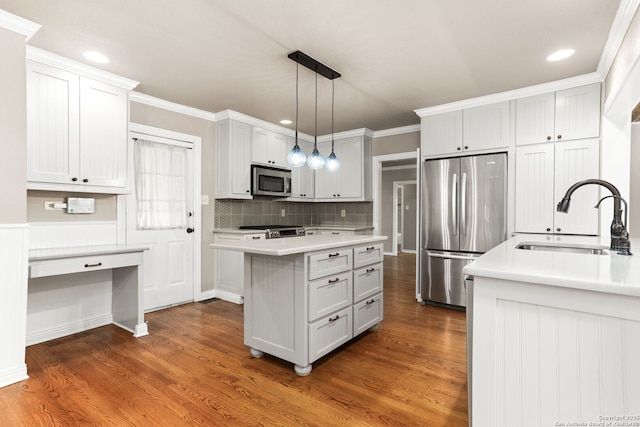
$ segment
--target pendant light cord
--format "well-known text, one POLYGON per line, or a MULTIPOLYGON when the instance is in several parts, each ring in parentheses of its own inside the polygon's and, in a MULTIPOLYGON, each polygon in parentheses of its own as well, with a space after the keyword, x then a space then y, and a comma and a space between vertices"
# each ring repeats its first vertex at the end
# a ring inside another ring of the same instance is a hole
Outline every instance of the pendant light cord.
POLYGON ((299 78, 298 73, 299 68, 299 64, 297 62, 296 69, 296 117, 295 138, 295 146, 298 146, 298 113, 299 97, 298 93, 299 91, 298 86, 299 78))
POLYGON ((332 80, 332 94, 331 123, 331 131, 332 143, 331 154, 334 154, 334 107, 335 87, 335 80, 332 80))
POLYGON ((317 150, 317 109, 318 99, 317 80, 318 80, 317 76, 317 72, 316 71, 315 80, 315 119, 314 140, 314 150, 317 150))

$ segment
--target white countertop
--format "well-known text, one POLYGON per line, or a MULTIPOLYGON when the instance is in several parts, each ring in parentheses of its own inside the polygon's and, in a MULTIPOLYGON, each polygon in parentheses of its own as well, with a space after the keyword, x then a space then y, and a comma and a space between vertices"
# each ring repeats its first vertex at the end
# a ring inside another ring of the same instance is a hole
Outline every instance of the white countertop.
POLYGON ((637 254, 632 256, 623 256, 609 250, 610 237, 532 235, 520 233, 486 253, 464 268, 465 274, 476 276, 595 291, 640 297, 640 239, 631 239, 631 252, 637 254), (550 242, 581 246, 600 246, 610 254, 604 255, 515 249, 516 245, 525 242, 550 242))
POLYGON ((281 256, 344 247, 348 246, 381 242, 388 238, 384 236, 356 235, 313 235, 311 236, 305 236, 285 238, 258 240, 241 240, 210 244, 211 248, 274 256, 281 256))
POLYGON ((37 261, 53 259, 71 258, 83 256, 102 255, 137 252, 141 252, 149 249, 148 247, 136 245, 94 245, 90 246, 84 246, 57 248, 37 249, 29 250, 29 261, 37 261))
MULTIPOLYGON (((364 226, 334 225, 336 226, 328 225, 309 225, 307 226, 302 226, 307 230, 329 230, 348 231, 352 231, 356 232, 361 231, 372 230, 375 228, 372 226, 364 226)), ((214 234, 218 233, 235 234, 253 234, 260 233, 262 230, 252 230, 233 228, 225 228, 221 229, 213 229, 214 234)))

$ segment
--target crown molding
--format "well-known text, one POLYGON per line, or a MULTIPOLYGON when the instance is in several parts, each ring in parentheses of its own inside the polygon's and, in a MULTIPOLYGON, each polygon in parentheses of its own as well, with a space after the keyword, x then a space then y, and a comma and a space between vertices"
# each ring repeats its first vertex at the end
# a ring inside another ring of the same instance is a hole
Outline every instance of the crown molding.
POLYGON ((613 63, 622 44, 631 23, 640 4, 640 0, 622 0, 615 17, 601 57, 598 65, 597 72, 602 76, 604 80, 609 72, 613 63))
POLYGON ((25 36, 27 43, 31 38, 41 27, 41 25, 28 20, 18 16, 10 13, 4 10, 0 9, 0 27, 2 27, 25 36))
POLYGON ((373 132, 373 138, 378 138, 397 135, 418 132, 420 132, 421 128, 419 124, 411 125, 406 126, 387 129, 376 131, 373 132))
POLYGON ((138 92, 132 91, 130 94, 130 101, 155 107, 202 119, 210 121, 215 121, 215 117, 213 113, 176 103, 168 101, 138 92))
POLYGON ((419 117, 423 117, 441 113, 450 112, 468 108, 517 99, 570 88, 581 86, 594 83, 602 83, 603 77, 598 72, 591 73, 537 85, 530 86, 513 90, 454 102, 415 110, 414 111, 419 117))
POLYGON ((134 88, 140 83, 138 82, 94 67, 93 67, 47 51, 31 46, 26 46, 26 58, 31 60, 82 75, 93 79, 129 90, 134 88))

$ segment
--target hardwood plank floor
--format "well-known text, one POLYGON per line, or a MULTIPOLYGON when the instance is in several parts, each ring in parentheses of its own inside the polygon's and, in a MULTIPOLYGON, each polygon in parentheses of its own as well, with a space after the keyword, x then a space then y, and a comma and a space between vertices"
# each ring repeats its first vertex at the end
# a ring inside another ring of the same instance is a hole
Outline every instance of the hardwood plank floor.
POLYGON ((377 332, 368 332, 315 363, 309 377, 298 377, 291 364, 270 356, 255 360, 243 344, 243 307, 223 301, 189 304, 147 314, 150 335, 135 340, 128 332, 110 325, 26 348, 29 380, 0 389, 0 426, 69 426, 84 425, 145 426, 250 426, 420 426, 447 427, 467 425, 466 340, 465 312, 421 305, 415 301, 415 254, 403 254, 397 257, 384 257, 385 318, 377 332))

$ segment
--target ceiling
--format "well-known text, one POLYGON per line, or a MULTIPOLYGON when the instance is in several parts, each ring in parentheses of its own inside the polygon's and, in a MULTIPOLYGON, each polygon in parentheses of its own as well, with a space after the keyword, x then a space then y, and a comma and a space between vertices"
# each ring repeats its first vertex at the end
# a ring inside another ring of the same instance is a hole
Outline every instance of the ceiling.
MULTIPOLYGON (((28 44, 88 64, 81 53, 95 49, 109 56, 110 64, 94 66, 140 82, 137 92, 214 113, 228 108, 275 124, 285 118, 295 121, 296 63, 286 56, 297 49, 343 74, 335 82, 335 132, 359 128, 381 130, 420 123, 413 110, 595 72, 621 0, 480 0, 320 0, 100 0, 0 0, 0 8, 42 25, 28 44), (544 58, 559 48, 574 48, 577 54, 564 61, 549 63, 544 58)), ((315 72, 299 67, 299 129, 314 135, 315 72)), ((331 133, 331 80, 318 77, 318 135, 331 133)))

